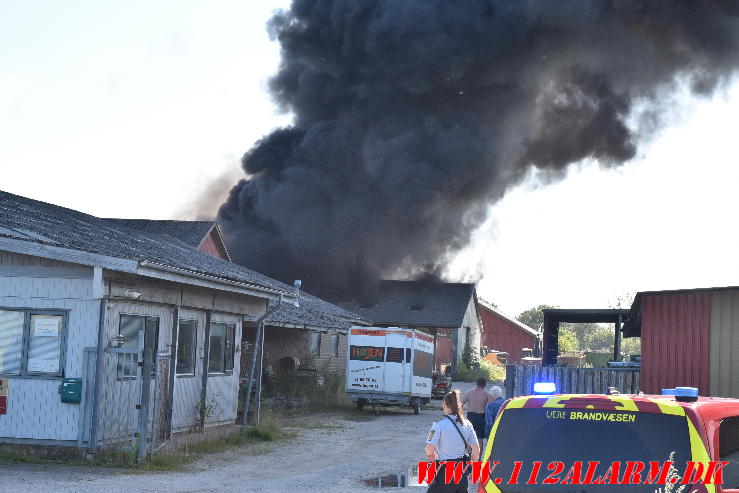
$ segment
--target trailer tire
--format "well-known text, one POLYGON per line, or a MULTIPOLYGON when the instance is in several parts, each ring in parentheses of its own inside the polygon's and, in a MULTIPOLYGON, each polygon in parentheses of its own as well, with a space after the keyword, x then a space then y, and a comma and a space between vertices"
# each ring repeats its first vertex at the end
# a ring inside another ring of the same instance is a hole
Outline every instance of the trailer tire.
POLYGON ((414 415, 418 415, 420 414, 421 406, 422 404, 420 399, 414 399, 411 404, 412 404, 414 415))
POLYGON ((364 407, 366 402, 364 399, 358 399, 355 404, 357 409, 361 411, 364 407))

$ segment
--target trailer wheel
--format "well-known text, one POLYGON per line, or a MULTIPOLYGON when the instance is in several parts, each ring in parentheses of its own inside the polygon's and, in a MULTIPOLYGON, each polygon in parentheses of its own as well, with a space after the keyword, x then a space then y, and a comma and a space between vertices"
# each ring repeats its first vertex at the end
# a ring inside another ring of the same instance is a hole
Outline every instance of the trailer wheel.
POLYGON ((414 415, 418 415, 420 414, 421 406, 422 405, 420 399, 413 399, 412 404, 414 415))
POLYGON ((358 399, 355 404, 357 409, 361 411, 364 407, 366 402, 364 399, 358 399))

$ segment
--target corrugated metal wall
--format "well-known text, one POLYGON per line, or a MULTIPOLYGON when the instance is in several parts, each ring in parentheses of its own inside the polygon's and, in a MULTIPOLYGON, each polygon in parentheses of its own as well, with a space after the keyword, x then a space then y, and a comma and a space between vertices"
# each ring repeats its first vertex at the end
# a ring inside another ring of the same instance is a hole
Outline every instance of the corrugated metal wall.
POLYGON ((712 294, 713 300, 711 313, 710 332, 710 392, 711 396, 732 397, 739 397, 739 290, 727 290, 725 291, 716 291, 712 294))
POLYGON ((482 345, 495 350, 507 352, 509 354, 508 363, 514 364, 519 362, 523 356, 521 349, 525 347, 534 349, 536 342, 535 336, 528 334, 511 322, 488 310, 484 306, 480 306, 480 310, 483 326, 482 345))
POLYGON ((645 393, 659 393, 662 388, 672 388, 678 386, 691 386, 699 388, 702 394, 710 392, 710 378, 709 368, 710 346, 711 292, 685 292, 680 293, 645 294, 643 304, 641 336, 642 351, 641 388, 645 393))

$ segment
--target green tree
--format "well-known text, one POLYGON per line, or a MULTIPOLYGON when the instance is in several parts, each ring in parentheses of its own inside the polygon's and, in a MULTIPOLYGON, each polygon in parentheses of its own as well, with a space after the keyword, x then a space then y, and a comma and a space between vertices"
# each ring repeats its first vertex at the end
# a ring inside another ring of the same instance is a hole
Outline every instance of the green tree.
POLYGON ((531 308, 518 315, 517 320, 535 330, 540 331, 543 329, 544 319, 543 309, 548 309, 559 308, 556 306, 542 304, 531 308))
POLYGON ((581 347, 585 351, 612 351, 615 337, 615 329, 611 326, 605 326, 597 324, 588 324, 590 325, 583 335, 583 342, 581 347))
POLYGON ((629 355, 637 355, 641 354, 641 341, 639 337, 631 337, 622 339, 622 353, 629 355))
POLYGON ((609 303, 609 307, 615 309, 630 309, 636 294, 634 291, 627 291, 617 296, 614 300, 609 303))
POLYGON ((565 327, 560 327, 558 341, 559 353, 572 352, 578 351, 579 349, 576 333, 572 329, 565 327))

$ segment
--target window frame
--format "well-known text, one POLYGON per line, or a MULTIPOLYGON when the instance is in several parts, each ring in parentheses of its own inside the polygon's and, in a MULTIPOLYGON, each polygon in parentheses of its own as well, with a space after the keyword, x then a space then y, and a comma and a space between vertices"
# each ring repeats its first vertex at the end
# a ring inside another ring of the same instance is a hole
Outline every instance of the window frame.
MULTIPOLYGON (((735 454, 739 451, 739 447, 734 448, 730 454, 722 453, 722 449, 726 446, 720 442, 722 442, 722 425, 728 420, 732 420, 732 425, 734 425, 732 431, 736 431, 737 426, 735 423, 739 420, 739 416, 725 416, 718 422, 718 426, 715 432, 718 460, 723 461, 729 455, 735 454)), ((739 492, 739 484, 736 488, 728 487, 722 487, 722 490, 728 493, 739 492)), ((735 440, 735 444, 739 442, 739 440, 735 440)), ((735 466, 739 468, 739 465, 735 466)))
POLYGON ((236 352, 235 344, 236 328, 236 324, 227 322, 216 321, 212 321, 210 325, 208 336, 208 359, 207 370, 208 376, 229 376, 233 374, 235 365, 234 361, 236 352), (220 325, 224 326, 224 332, 222 348, 222 359, 220 368, 217 370, 211 370, 211 361, 212 339, 212 329, 213 325, 220 325), (231 347, 229 347, 229 339, 231 339, 231 347))
MULTIPOLYGON (((152 348, 152 367, 151 378, 155 378, 155 372, 154 367, 159 349, 159 341, 161 325, 161 321, 159 315, 152 315, 135 313, 119 312, 117 320, 118 324, 116 333, 116 337, 121 335, 121 321, 122 317, 134 317, 143 319, 144 341, 144 345, 146 348, 146 340, 148 324, 151 320, 156 321, 155 337, 153 341, 154 345, 152 348)), ((119 374, 120 367, 118 365, 121 356, 120 353, 116 363, 116 379, 120 381, 127 380, 136 380, 138 376, 138 371, 137 369, 133 375, 123 375, 119 374)))
POLYGON ((194 377, 197 373, 197 360, 198 348, 197 344, 198 338, 198 320, 193 318, 178 319, 177 341, 177 345, 175 367, 175 377, 194 377), (192 353, 192 372, 179 373, 177 367, 179 360, 179 355, 181 327, 182 322, 192 322, 194 325, 194 333, 192 353))
POLYGON ((310 352, 313 356, 318 357, 320 358, 321 340, 321 333, 319 332, 311 332, 310 335, 310 341, 309 339, 310 347, 310 352), (314 352, 313 343, 313 341, 314 335, 317 339, 317 344, 314 352))
POLYGON ((224 357, 224 362, 225 374, 232 376, 235 364, 234 362, 236 350, 236 345, 235 341, 236 335, 236 323, 226 325, 224 357))
POLYGON ((21 356, 19 373, 15 374, 11 373, 0 373, 0 377, 5 378, 46 379, 60 379, 64 377, 65 373, 68 329, 69 309, 18 307, 10 307, 0 306, 0 311, 6 311, 23 312, 23 326, 21 342, 21 356), (31 315, 61 316, 61 321, 59 351, 59 372, 30 372, 27 370, 28 366, 28 355, 30 348, 31 315))
POLYGON ((339 355, 340 339, 339 340, 340 335, 338 334, 331 334, 331 336, 330 357, 338 357, 339 355))

